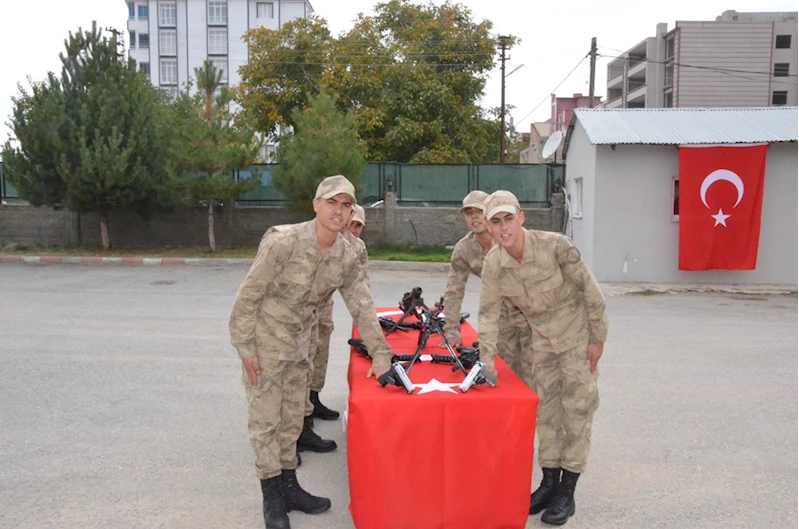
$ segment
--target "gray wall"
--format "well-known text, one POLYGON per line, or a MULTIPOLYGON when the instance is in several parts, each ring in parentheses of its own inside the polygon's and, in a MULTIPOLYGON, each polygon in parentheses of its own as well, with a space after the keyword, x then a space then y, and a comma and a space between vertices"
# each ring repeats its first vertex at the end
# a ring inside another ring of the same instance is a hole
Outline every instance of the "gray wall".
MULTIPOLYGON (((386 193, 386 208, 366 208, 366 228, 363 236, 367 244, 420 244, 447 245, 456 243, 466 232, 464 221, 455 208, 397 207, 392 193, 386 193), (418 233, 414 236, 413 225, 418 233)), ((156 215, 151 220, 145 220, 130 212, 113 212, 109 220, 112 243, 117 248, 200 246, 207 245, 206 210, 194 209, 171 214, 156 215)), ((78 244, 78 227, 77 216, 68 212, 22 205, 0 206, 0 244, 21 243, 48 245, 78 244)), ((250 246, 257 245, 264 231, 273 225, 297 222, 309 219, 309 215, 300 215, 281 207, 247 207, 236 209, 231 217, 219 211, 215 218, 217 244, 225 246, 250 246)), ((554 231, 560 231, 563 219, 563 195, 556 194, 552 196, 553 208, 526 209, 526 227, 554 231)), ((80 220, 80 231, 83 244, 100 245, 99 221, 96 215, 83 215, 80 220)))
POLYGON ((570 211, 572 228, 571 233, 573 241, 580 251, 585 262, 591 267, 594 253, 594 220, 596 208, 594 201, 595 192, 596 148, 591 144, 581 123, 577 121, 571 135, 567 155, 566 175, 567 185, 570 195, 574 198, 574 181, 579 178, 583 178, 583 212, 582 217, 576 217, 570 211))
MULTIPOLYGON (((678 270, 679 224, 672 219, 672 178, 678 175, 679 153, 675 146, 618 145, 614 151, 608 146, 590 146, 596 153, 596 213, 593 239, 594 249, 590 265, 599 281, 618 282, 774 284, 797 285, 797 279, 797 143, 771 144, 768 151, 757 267, 751 271, 714 271, 690 272, 678 270)), ((569 168, 573 164, 572 149, 578 145, 571 144, 569 150, 569 168)), ((575 158, 583 151, 574 150, 575 158)))

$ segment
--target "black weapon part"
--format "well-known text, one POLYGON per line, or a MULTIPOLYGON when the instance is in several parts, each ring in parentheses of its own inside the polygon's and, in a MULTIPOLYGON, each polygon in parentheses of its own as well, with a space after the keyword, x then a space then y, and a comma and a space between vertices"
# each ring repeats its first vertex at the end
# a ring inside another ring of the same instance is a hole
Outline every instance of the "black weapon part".
POLYGON ((362 339, 349 339, 348 344, 352 346, 356 351, 358 353, 367 357, 370 356, 368 351, 362 339))

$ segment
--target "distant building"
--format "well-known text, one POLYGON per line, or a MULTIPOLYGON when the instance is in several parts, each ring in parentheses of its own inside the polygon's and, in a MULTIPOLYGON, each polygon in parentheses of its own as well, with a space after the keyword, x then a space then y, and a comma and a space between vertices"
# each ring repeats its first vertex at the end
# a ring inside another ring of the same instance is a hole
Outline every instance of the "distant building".
POLYGON ((726 11, 714 21, 676 21, 674 29, 668 32, 666 23, 657 24, 655 36, 645 39, 619 56, 608 64, 606 108, 717 107, 797 106, 797 12, 745 13, 726 11))
MULTIPOLYGON (((545 122, 532 123, 528 143, 529 147, 520 153, 520 163, 540 163, 556 161, 562 161, 562 144, 555 155, 545 161, 541 155, 544 145, 552 133, 558 130, 564 133, 571 119, 572 113, 575 108, 589 108, 589 97, 577 92, 571 97, 558 97, 551 93, 551 117, 545 122)), ((601 104, 601 97, 595 95, 593 108, 601 104)))

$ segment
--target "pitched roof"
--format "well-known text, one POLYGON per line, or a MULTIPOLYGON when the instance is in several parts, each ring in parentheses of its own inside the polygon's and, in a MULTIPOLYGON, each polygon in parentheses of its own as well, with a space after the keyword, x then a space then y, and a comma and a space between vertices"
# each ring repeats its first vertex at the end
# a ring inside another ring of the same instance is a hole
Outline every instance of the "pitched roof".
POLYGON ((761 108, 657 108, 635 109, 574 109, 563 151, 567 150, 572 131, 577 121, 583 126, 592 145, 611 144, 664 144, 668 145, 797 142, 799 108, 795 107, 765 107, 761 108))

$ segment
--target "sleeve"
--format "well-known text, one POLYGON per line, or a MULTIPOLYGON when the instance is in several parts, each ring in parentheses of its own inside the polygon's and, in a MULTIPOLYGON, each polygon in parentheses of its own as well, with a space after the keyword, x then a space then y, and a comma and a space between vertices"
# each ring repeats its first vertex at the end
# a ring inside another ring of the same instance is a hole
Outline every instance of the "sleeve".
POLYGON ((358 257, 359 263, 361 267, 366 280, 368 285, 370 280, 368 272, 368 253, 365 244, 361 241, 358 257))
POLYGON ((446 319, 444 331, 448 339, 453 342, 461 339, 460 327, 460 323, 459 319, 467 281, 471 271, 469 263, 466 257, 463 245, 459 244, 454 249, 450 265, 446 289, 444 295, 444 303, 446 319))
POLYGON ((247 359, 255 356, 255 331, 257 316, 260 304, 266 292, 268 285, 274 281, 280 273, 291 252, 291 245, 284 239, 276 236, 261 242, 258 253, 247 275, 240 286, 237 295, 230 317, 229 326, 231 344, 235 347, 241 359, 247 359))
POLYGON ((499 334, 499 323, 503 301, 499 286, 498 271, 495 265, 487 260, 484 264, 482 279, 482 286, 480 299, 478 320, 479 324, 479 331, 478 336, 481 361, 490 367, 494 367, 494 360, 497 353, 499 334))
POLYGON ((579 251, 567 237, 561 237, 558 242, 556 250, 558 260, 563 274, 583 291, 583 299, 588 311, 589 329, 589 342, 594 343, 602 343, 606 341, 609 323, 605 309, 605 300, 600 288, 594 276, 582 260, 579 251))
POLYGON ((391 365, 392 350, 385 338, 377 318, 376 311, 367 280, 363 269, 357 262, 353 261, 346 274, 342 285, 339 291, 358 329, 360 335, 372 357, 372 364, 376 367, 387 367, 391 365))

